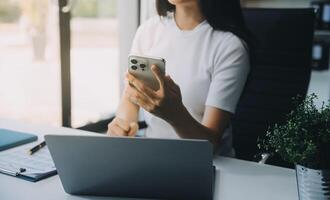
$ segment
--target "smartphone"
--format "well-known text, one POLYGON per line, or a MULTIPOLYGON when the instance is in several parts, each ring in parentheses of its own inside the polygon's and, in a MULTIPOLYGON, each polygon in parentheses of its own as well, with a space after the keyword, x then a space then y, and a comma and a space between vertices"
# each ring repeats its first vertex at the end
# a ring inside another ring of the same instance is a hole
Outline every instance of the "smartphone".
POLYGON ((128 68, 128 72, 130 73, 145 84, 152 89, 156 91, 159 89, 159 84, 156 78, 151 70, 151 65, 156 65, 160 70, 163 75, 165 75, 165 59, 161 58, 145 56, 137 55, 130 55, 128 59, 129 66, 128 68))

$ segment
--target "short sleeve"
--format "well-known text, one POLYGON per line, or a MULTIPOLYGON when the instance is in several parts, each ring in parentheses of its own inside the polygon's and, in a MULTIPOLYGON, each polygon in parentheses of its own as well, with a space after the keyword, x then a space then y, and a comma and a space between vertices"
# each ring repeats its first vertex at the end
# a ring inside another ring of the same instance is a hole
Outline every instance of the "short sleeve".
POLYGON ((236 106, 240 97, 244 87, 250 70, 249 55, 247 50, 242 41, 238 37, 231 35, 232 36, 224 41, 226 42, 219 45, 218 50, 215 56, 214 63, 214 67, 211 76, 211 82, 205 105, 212 106, 231 113, 235 113, 236 106))
POLYGON ((137 30, 134 37, 131 48, 130 53, 131 54, 142 54, 141 39, 142 41, 141 35, 142 27, 140 26, 137 30))

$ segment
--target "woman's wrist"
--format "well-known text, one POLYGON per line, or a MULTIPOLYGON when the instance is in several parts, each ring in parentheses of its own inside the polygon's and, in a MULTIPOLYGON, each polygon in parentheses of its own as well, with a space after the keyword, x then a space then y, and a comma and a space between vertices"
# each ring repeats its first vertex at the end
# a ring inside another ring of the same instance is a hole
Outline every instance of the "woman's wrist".
POLYGON ((166 120, 169 124, 175 128, 176 127, 181 127, 187 125, 185 124, 189 124, 189 122, 191 119, 192 118, 189 112, 186 107, 182 104, 177 110, 177 112, 172 115, 171 119, 166 120))

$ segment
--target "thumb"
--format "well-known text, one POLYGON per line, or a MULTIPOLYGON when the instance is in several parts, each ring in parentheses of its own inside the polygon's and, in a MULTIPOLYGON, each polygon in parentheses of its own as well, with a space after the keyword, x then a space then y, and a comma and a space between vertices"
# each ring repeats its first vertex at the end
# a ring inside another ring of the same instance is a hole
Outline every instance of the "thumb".
POLYGON ((156 65, 152 65, 151 68, 153 74, 157 80, 161 88, 162 88, 164 83, 163 84, 165 76, 156 65))
POLYGON ((130 128, 130 129, 128 133, 128 136, 133 137, 135 136, 139 128, 138 124, 136 122, 132 122, 129 124, 130 128))

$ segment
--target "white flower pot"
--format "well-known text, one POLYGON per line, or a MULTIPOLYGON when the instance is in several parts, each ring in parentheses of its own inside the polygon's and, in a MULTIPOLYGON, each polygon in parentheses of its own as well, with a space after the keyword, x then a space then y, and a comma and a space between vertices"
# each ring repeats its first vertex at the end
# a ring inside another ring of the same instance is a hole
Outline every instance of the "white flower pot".
POLYGON ((330 170, 317 170, 308 168, 300 165, 296 165, 297 187, 298 185, 299 200, 330 200, 330 170))

